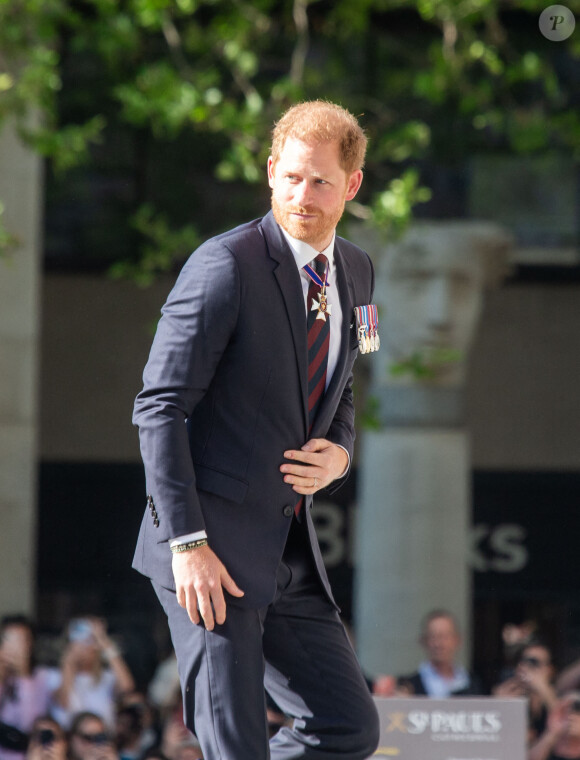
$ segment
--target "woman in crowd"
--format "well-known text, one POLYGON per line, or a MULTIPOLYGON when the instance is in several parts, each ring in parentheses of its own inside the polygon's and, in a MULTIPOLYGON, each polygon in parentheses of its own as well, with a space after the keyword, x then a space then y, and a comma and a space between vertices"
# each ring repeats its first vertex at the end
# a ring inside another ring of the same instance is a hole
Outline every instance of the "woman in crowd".
POLYGON ((119 756, 114 746, 113 741, 102 718, 98 715, 84 710, 73 717, 69 734, 69 760, 119 760, 119 756))
POLYGON ((55 686, 56 672, 50 669, 34 666, 34 636, 32 623, 25 616, 15 615, 3 619, 1 624, 0 655, 0 720, 4 729, 0 735, 0 760, 19 760, 23 757, 27 736, 36 718, 48 712, 50 695, 55 686))
POLYGON ((121 760, 140 760, 145 752, 158 744, 159 736, 155 712, 141 691, 124 692, 118 699, 115 732, 115 743, 121 760))
POLYGON ((570 692, 556 702, 550 713, 545 730, 531 747, 528 754, 528 760, 580 760, 580 692, 570 692))
POLYGON ((49 716, 41 716, 34 721, 31 732, 26 756, 26 760, 67 760, 68 752, 68 748, 67 739, 61 726, 53 719, 49 716))
POLYGON ((70 725, 72 715, 85 711, 93 712, 102 718, 110 731, 114 728, 115 718, 115 698, 122 693, 134 690, 134 679, 118 648, 107 635, 104 621, 94 618, 73 619, 68 627, 68 643, 62 658, 60 683, 53 695, 51 713, 60 724, 66 727, 70 725))
POLYGON ((557 701, 557 697, 553 684, 555 671, 550 651, 548 647, 538 642, 530 642, 522 651, 515 669, 514 675, 493 688, 493 695, 499 697, 526 697, 528 701, 528 741, 532 742, 545 730, 548 714, 557 701))

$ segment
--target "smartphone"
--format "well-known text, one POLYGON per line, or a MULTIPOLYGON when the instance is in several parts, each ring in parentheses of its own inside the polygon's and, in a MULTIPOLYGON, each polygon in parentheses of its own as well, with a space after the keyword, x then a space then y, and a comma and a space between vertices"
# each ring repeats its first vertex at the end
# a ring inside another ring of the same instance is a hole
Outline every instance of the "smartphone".
POLYGON ((38 733, 38 739, 39 743, 43 746, 48 746, 55 742, 56 736, 55 732, 51 729, 41 729, 38 733))
POLYGON ((93 635, 92 627, 90 621, 82 618, 78 618, 70 621, 68 629, 68 637, 71 642, 87 642, 91 640, 93 635))

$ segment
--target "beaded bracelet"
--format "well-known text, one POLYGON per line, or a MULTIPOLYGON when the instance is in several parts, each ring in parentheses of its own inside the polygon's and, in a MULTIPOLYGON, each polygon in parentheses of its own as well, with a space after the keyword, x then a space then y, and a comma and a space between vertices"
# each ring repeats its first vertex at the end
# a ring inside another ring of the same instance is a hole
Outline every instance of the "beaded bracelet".
POLYGON ((205 539, 198 539, 198 540, 182 544, 178 544, 174 546, 170 547, 172 553, 180 553, 185 551, 202 547, 208 545, 208 540, 204 538, 205 539))

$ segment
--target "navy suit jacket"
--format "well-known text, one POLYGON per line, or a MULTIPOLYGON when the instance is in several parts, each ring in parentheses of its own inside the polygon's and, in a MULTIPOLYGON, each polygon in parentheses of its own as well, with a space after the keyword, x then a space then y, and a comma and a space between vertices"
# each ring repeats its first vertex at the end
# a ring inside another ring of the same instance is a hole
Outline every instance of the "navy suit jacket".
MULTIPOLYGON (((309 436, 308 432, 307 345, 306 314, 300 276, 291 251, 272 213, 207 241, 190 256, 166 302, 144 373, 144 385, 135 402, 134 422, 138 426, 149 501, 140 529, 133 567, 165 587, 175 589, 168 539, 205 529, 210 545, 246 596, 234 603, 260 608, 274 598, 276 573, 299 495, 284 480, 279 470, 286 449, 299 449, 310 437, 327 439, 345 447, 352 458, 354 437, 354 412, 351 387, 353 365, 358 349, 352 307, 372 302, 374 272, 367 253, 337 236, 334 253, 343 316, 340 357, 309 436)), ((316 564, 328 596, 333 600, 310 516, 311 497, 307 497, 304 511, 316 564)))

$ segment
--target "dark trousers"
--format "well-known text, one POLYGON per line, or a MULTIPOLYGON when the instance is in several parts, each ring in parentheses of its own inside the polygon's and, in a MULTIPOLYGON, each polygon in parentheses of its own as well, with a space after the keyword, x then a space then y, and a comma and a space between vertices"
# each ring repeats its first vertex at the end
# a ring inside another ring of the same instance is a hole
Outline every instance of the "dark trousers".
POLYGON ((289 760, 296 758, 362 760, 371 756, 379 742, 378 718, 374 704, 338 614, 325 595, 315 569, 304 525, 294 520, 277 576, 277 591, 274 601, 266 608, 255 610, 228 604, 226 622, 209 633, 202 625, 194 626, 172 592, 154 583, 155 590, 166 612, 177 657, 183 693, 186 725, 198 736, 206 760, 289 760), (283 728, 268 742, 264 687, 283 711, 294 718, 293 726, 283 728))

